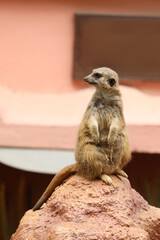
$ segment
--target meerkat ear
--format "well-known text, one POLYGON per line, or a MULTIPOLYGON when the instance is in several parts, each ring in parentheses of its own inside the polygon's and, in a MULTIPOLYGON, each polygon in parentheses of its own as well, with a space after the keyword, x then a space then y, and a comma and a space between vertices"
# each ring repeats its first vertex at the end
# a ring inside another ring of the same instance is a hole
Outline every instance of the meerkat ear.
POLYGON ((111 87, 113 87, 115 85, 116 81, 114 78, 110 78, 109 80, 108 78, 108 82, 111 87))

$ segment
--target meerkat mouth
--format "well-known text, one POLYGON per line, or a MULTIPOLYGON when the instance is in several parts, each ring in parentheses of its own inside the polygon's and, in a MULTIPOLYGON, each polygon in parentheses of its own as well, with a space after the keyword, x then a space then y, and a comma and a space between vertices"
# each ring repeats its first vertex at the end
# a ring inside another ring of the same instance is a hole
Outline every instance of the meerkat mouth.
POLYGON ((91 78, 87 76, 87 77, 84 78, 84 81, 88 83, 88 84, 95 85, 98 83, 92 79, 91 78))
POLYGON ((92 85, 96 85, 98 83, 94 82, 87 82, 92 85))
POLYGON ((88 83, 88 84, 95 85, 98 83, 87 80, 89 79, 84 79, 84 81, 88 83))

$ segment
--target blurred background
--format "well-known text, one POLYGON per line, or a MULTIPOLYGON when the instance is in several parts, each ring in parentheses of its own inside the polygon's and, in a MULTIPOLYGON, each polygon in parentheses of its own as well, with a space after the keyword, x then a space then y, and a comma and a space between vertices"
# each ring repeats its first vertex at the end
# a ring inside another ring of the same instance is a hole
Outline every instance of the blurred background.
POLYGON ((74 151, 78 127, 88 103, 95 89, 83 82, 83 77, 90 73, 93 68, 107 66, 117 71, 120 77, 120 84, 124 106, 124 112, 130 139, 133 156, 132 162, 125 168, 132 186, 152 205, 160 207, 160 89, 160 0, 131 1, 123 0, 58 0, 42 1, 34 0, 30 1, 22 0, 5 1, 0 1, 0 239, 8 240, 15 231, 21 218, 28 209, 32 208, 56 172, 65 166, 74 162, 74 151))

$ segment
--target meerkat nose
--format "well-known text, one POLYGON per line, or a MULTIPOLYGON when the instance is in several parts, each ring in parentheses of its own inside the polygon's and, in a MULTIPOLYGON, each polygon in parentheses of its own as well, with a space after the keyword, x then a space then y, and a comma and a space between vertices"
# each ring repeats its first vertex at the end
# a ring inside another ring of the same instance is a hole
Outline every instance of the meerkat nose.
POLYGON ((85 76, 84 81, 88 82, 88 77, 86 77, 85 76))

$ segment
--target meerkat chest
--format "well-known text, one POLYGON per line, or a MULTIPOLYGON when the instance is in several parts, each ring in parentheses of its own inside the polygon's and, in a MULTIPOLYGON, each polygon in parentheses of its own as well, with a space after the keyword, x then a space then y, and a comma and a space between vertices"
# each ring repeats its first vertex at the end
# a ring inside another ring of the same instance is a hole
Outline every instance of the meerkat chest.
POLYGON ((98 122, 98 126, 99 124, 102 128, 104 124, 105 128, 106 127, 110 125, 112 120, 115 116, 120 116, 120 111, 118 105, 114 104, 110 104, 106 102, 100 101, 98 98, 94 103, 94 109, 93 114, 95 115, 98 122))

